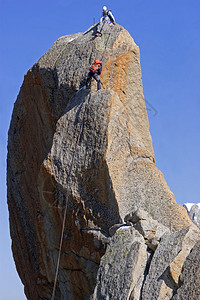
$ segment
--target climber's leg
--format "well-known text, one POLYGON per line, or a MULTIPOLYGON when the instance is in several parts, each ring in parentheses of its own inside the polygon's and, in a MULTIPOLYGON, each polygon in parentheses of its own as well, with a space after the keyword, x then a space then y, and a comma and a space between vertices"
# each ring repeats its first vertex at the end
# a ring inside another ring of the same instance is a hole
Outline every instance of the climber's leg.
POLYGON ((86 82, 86 88, 89 89, 91 85, 91 82, 92 78, 91 73, 88 73, 88 76, 86 82))
POLYGON ((97 90, 100 90, 101 88, 101 82, 98 74, 94 73, 96 74, 93 74, 93 78, 97 81, 97 90))

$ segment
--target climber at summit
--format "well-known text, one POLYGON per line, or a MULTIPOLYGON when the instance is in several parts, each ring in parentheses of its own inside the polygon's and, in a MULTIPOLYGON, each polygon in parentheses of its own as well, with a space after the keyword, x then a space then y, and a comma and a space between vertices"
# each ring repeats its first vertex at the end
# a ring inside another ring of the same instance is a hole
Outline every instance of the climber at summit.
POLYGON ((97 27, 97 31, 96 36, 100 37, 102 34, 103 27, 111 24, 111 23, 115 25, 115 19, 113 15, 111 10, 108 10, 106 6, 103 6, 102 16, 99 23, 97 27))
POLYGON ((86 88, 90 88, 92 78, 94 78, 97 82, 97 90, 100 90, 101 88, 101 82, 99 76, 101 74, 102 68, 102 61, 96 60, 95 60, 91 66, 89 70, 89 71, 86 83, 86 88))

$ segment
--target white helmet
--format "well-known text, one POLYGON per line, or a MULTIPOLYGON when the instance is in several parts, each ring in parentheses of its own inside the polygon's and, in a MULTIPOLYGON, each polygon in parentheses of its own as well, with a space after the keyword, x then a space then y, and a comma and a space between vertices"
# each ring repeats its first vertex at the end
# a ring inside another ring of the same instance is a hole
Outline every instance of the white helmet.
POLYGON ((107 7, 105 6, 103 6, 103 11, 107 11, 107 7))

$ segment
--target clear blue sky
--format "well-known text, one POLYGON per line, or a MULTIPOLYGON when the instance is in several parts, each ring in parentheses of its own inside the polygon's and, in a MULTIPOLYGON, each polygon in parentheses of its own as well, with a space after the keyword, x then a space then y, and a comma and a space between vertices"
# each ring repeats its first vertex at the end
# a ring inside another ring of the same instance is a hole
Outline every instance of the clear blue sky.
POLYGON ((0 258, 0 299, 7 300, 21 300, 25 299, 22 286, 16 273, 10 249, 11 245, 9 234, 8 216, 6 200, 6 159, 7 133, 14 103, 23 80, 23 76, 30 67, 52 46, 53 42, 61 36, 78 32, 83 32, 93 24, 93 18, 98 22, 101 12, 102 5, 106 5, 111 8, 118 24, 123 25, 130 33, 140 48, 141 54, 141 64, 145 98, 157 109, 158 113, 155 117, 154 112, 149 110, 150 131, 152 135, 157 167, 163 172, 168 184, 175 195, 177 202, 181 204, 185 202, 200 202, 199 186, 200 182, 200 161, 198 157, 200 150, 200 140, 199 136, 200 126, 200 15, 200 0, 130 0, 124 1, 76 0, 36 0, 32 1, 18 0, 1 0, 0 23, 1 45, 0 52, 0 123, 0 178, 1 182, 0 197, 0 235, 1 239, 0 258))

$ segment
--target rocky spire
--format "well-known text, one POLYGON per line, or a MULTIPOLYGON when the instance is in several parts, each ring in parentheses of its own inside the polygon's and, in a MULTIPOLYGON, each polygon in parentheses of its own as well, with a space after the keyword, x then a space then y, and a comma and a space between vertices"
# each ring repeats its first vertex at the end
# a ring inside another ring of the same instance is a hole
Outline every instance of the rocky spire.
POLYGON ((25 287, 25 292, 28 299, 50 299, 52 291, 63 219, 63 212, 67 204, 67 214, 56 295, 56 299, 89 299, 95 284, 100 261, 110 240, 109 228, 116 224, 123 224, 125 216, 131 212, 135 207, 144 209, 158 222, 172 231, 180 230, 192 224, 184 208, 177 204, 162 174, 156 167, 142 87, 139 49, 129 34, 123 27, 117 25, 112 27, 99 38, 95 38, 95 25, 85 32, 59 38, 52 47, 27 73, 15 104, 9 131, 7 169, 8 201, 13 254, 18 272, 25 287), (80 89, 85 83, 89 67, 95 59, 103 60, 103 68, 101 79, 103 89, 97 92, 95 83, 90 90, 80 89), (68 176, 73 154, 74 159, 70 179, 68 176), (66 192, 70 194, 66 203, 66 192), (76 143, 80 133, 78 146, 76 143))

